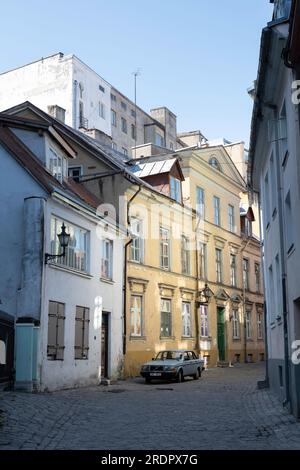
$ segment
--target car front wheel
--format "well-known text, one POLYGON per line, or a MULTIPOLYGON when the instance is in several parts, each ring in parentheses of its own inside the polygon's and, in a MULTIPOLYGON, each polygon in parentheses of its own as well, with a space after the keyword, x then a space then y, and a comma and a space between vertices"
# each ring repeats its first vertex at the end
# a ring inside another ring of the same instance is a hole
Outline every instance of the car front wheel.
POLYGON ((183 372, 181 369, 178 373, 177 380, 178 383, 182 383, 184 381, 184 377, 183 372))
POLYGON ((198 380, 201 375, 201 373, 199 369, 197 369, 196 373, 193 375, 193 379, 196 380, 198 380))

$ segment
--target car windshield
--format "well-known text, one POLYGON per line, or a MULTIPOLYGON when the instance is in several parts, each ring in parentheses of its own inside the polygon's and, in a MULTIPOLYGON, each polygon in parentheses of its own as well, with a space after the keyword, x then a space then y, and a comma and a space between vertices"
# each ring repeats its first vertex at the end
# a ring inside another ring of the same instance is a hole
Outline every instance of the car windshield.
POLYGON ((183 353, 179 351, 161 351, 163 352, 159 352, 156 357, 155 360, 180 360, 182 357, 183 353))

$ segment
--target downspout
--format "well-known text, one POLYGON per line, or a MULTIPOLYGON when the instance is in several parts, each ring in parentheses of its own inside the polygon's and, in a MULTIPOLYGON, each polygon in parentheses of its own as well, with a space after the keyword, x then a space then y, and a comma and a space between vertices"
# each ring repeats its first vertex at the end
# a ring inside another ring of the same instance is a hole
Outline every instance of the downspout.
MULTIPOLYGON (((275 125, 275 144, 276 148, 275 157, 278 192, 278 207, 279 227, 281 259, 282 285, 282 296, 283 318, 284 342, 284 352, 285 374, 285 388, 286 396, 282 406, 286 406, 290 401, 290 377, 289 354, 288 328, 287 309, 286 277, 285 260, 285 243, 283 230, 284 224, 282 202, 282 187, 280 173, 279 150, 278 129, 275 125)), ((278 107, 274 105, 273 110, 274 119, 278 122, 279 118, 278 113, 278 107)))
POLYGON ((243 254, 245 250, 248 246, 250 242, 250 239, 248 239, 244 246, 241 250, 242 258, 242 272, 243 292, 243 311, 244 331, 244 362, 247 363, 247 339, 246 320, 246 311, 245 292, 246 294, 245 284, 243 276, 244 269, 243 264, 243 254))
MULTIPOLYGON (((126 351, 127 329, 126 304, 127 306, 127 253, 129 245, 132 243, 133 239, 131 237, 126 243, 124 247, 124 269, 123 273, 124 277, 123 286, 123 353, 125 357, 126 351)), ((139 185, 139 187, 135 194, 131 197, 127 204, 127 227, 131 226, 130 225, 130 221, 129 212, 130 206, 133 201, 141 191, 141 185, 139 185)), ((127 235, 128 233, 128 227, 127 229, 127 235)))
MULTIPOLYGON (((198 255, 199 257, 198 248, 198 236, 197 238, 199 224, 201 219, 199 217, 195 230, 195 254, 196 280, 196 293, 198 293, 198 288, 199 288, 198 284, 199 280, 199 262, 198 255)), ((195 302, 195 316, 196 336, 196 340, 195 349, 200 352, 199 330, 198 306, 197 299, 195 302)))

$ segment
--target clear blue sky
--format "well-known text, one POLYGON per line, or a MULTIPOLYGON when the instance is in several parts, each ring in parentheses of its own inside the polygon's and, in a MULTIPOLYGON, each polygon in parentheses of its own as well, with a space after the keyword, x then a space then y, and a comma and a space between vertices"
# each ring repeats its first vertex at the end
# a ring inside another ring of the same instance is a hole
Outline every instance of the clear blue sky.
POLYGON ((0 55, 0 70, 4 71, 57 52, 74 53, 107 80, 126 95, 133 98, 133 71, 140 66, 142 75, 138 78, 138 104, 147 111, 151 108, 164 105, 170 108, 178 117, 178 130, 183 131, 199 129, 210 139, 224 136, 231 140, 244 140, 248 143, 252 104, 246 90, 256 77, 261 30, 271 18, 272 8, 268 0, 60 0, 10 0, 1 2, 0 55))

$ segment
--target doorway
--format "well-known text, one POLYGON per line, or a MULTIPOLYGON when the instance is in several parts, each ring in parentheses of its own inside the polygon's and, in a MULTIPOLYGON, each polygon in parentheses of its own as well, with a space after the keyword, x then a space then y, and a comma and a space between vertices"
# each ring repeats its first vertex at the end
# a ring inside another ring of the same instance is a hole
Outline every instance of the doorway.
POLYGON ((102 319, 101 340, 101 377, 104 378, 108 378, 108 351, 109 337, 108 339, 109 333, 109 313, 103 311, 102 315, 102 319))
POLYGON ((217 335, 218 345, 219 361, 225 361, 225 309, 221 307, 217 307, 217 335))

